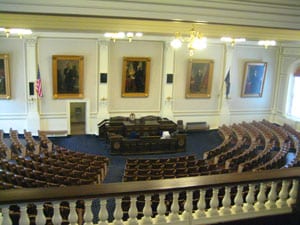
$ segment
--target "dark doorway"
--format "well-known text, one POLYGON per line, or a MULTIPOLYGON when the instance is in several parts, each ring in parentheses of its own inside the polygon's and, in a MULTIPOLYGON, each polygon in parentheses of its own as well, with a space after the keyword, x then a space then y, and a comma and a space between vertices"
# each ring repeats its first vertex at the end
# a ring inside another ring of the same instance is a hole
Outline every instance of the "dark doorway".
POLYGON ((78 135, 85 134, 86 128, 86 103, 84 102, 72 102, 74 103, 70 103, 70 121, 71 135, 78 135))

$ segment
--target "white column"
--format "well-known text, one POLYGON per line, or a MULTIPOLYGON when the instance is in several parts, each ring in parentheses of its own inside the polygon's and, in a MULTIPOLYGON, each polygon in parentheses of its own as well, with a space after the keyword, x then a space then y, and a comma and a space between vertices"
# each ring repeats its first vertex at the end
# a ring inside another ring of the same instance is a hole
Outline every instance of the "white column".
POLYGON ((99 57, 98 60, 99 67, 98 72, 98 83, 99 87, 98 92, 98 114, 97 118, 98 122, 100 122, 105 119, 109 118, 108 103, 108 94, 109 76, 108 72, 109 56, 109 42, 105 41, 99 41, 98 44, 99 57), (107 78, 107 82, 101 82, 100 78, 101 74, 106 74, 107 78))
POLYGON ((173 104, 173 85, 175 77, 174 70, 174 49, 171 47, 169 42, 166 42, 164 48, 164 66, 163 71, 162 92, 161 117, 166 117, 172 120, 173 118, 172 106, 173 104), (169 83, 167 83, 167 74, 171 74, 169 75, 172 76, 173 82, 169 83))
POLYGON ((38 99, 36 93, 33 94, 35 95, 30 96, 29 91, 29 82, 33 82, 35 87, 35 83, 37 78, 37 39, 33 38, 31 39, 27 39, 25 42, 25 54, 26 61, 25 59, 26 66, 25 64, 26 72, 26 81, 25 83, 27 92, 27 106, 28 110, 27 117, 27 130, 31 131, 33 135, 38 135, 38 132, 37 132, 40 128, 40 101, 42 101, 42 99, 38 99))

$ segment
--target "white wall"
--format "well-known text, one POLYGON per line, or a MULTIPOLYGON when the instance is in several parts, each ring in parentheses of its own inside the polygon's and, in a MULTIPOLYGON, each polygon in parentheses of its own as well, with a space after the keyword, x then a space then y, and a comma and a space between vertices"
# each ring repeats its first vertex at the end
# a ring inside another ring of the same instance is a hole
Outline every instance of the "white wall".
POLYGON ((26 92, 27 94, 27 86, 25 64, 25 39, 0 37, 0 54, 8 54, 9 56, 10 84, 11 94, 11 98, 7 100, 5 99, 0 99, 0 129, 3 129, 6 133, 11 128, 17 129, 21 131, 26 127, 27 103, 26 92))
MULTIPOLYGON (((70 102, 86 102, 87 109, 86 114, 87 126, 86 133, 97 134, 97 117, 101 111, 101 98, 98 91, 103 88, 108 88, 107 104, 109 116, 122 115, 128 116, 132 111, 139 117, 145 115, 160 115, 163 108, 166 103, 162 98, 162 91, 166 85, 164 72, 167 65, 174 65, 174 78, 173 87, 169 93, 164 94, 171 97, 173 120, 182 119, 186 122, 192 122, 207 121, 211 128, 215 128, 225 123, 230 123, 273 118, 274 110, 279 114, 283 111, 286 91, 286 82, 278 83, 286 80, 286 73, 284 68, 300 57, 285 57, 279 60, 278 47, 268 48, 259 47, 252 45, 237 45, 232 49, 231 72, 231 86, 230 99, 225 99, 224 92, 224 84, 226 60, 226 49, 224 44, 218 43, 209 43, 207 48, 190 57, 186 48, 174 51, 174 57, 164 57, 165 43, 161 41, 135 41, 131 42, 123 41, 110 42, 108 46, 108 57, 107 64, 108 80, 107 84, 99 84, 99 63, 103 62, 100 56, 99 40, 95 38, 71 37, 60 37, 59 33, 54 37, 42 37, 37 39, 37 62, 40 66, 44 96, 40 101, 40 105, 36 110, 40 112, 40 130, 70 130, 69 106, 70 102), (84 55, 84 99, 54 99, 52 88, 52 55, 84 55), (122 69, 123 57, 151 57, 149 97, 130 98, 121 96, 122 78, 122 69), (192 59, 211 59, 214 63, 211 98, 185 98, 188 60, 192 59), (244 73, 244 63, 249 61, 260 61, 267 62, 267 73, 262 97, 254 98, 241 97, 241 92, 244 73), (223 120, 226 113, 229 120, 223 120), (281 72, 276 72, 279 67, 281 72), (274 93, 277 89, 279 94, 274 93)), ((26 122, 27 108, 30 101, 27 101, 28 79, 26 73, 26 57, 24 45, 25 40, 21 39, 2 38, 0 44, 0 53, 10 53, 11 82, 12 100, 0 100, 0 127, 7 132, 10 127, 21 130, 31 128, 26 122)))

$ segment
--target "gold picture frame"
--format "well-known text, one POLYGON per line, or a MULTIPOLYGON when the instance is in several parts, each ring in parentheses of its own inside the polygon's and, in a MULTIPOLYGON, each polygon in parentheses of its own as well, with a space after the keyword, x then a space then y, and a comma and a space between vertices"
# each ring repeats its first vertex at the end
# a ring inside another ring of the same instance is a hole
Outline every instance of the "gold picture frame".
POLYGON ((186 98, 210 98, 211 96, 212 81, 213 73, 214 61, 212 60, 200 59, 191 59, 188 63, 188 70, 186 86, 186 98))
POLYGON ((9 61, 9 55, 7 54, 0 54, 0 99, 10 99, 11 97, 10 82, 10 78, 9 61))
POLYGON ((83 91, 83 84, 84 58, 83 56, 67 55, 52 55, 52 62, 53 84, 53 98, 57 99, 74 98, 84 98, 83 91))
POLYGON ((242 90, 241 96, 244 97, 262 97, 263 90, 267 67, 267 63, 265 62, 245 62, 244 74, 242 90))
POLYGON ((123 57, 122 82, 122 97, 148 97, 149 93, 150 70, 151 58, 149 57, 123 57))

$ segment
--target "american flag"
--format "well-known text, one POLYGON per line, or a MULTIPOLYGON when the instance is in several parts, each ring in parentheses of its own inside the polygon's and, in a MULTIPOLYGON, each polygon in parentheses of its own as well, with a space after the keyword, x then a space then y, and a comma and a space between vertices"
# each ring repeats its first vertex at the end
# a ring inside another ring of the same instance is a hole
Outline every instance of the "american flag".
POLYGON ((42 89, 42 85, 41 80, 39 66, 38 68, 37 76, 36 85, 36 92, 38 96, 38 97, 42 97, 43 95, 42 89))

